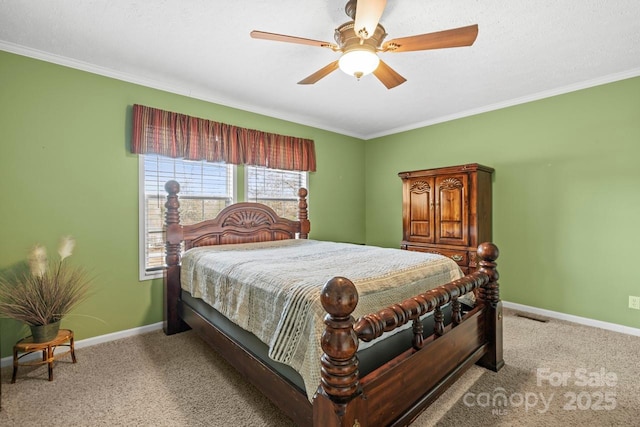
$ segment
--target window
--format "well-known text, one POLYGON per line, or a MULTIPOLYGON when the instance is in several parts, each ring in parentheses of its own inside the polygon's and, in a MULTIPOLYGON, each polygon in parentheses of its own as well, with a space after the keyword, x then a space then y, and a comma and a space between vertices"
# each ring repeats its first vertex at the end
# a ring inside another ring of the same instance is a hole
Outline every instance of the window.
MULTIPOLYGON (((163 232, 166 196, 164 186, 167 181, 174 179, 180 183, 180 216, 182 224, 191 224, 214 217, 224 208, 235 201, 235 167, 229 164, 182 160, 153 154, 140 155, 140 255, 140 281, 163 276, 165 241, 163 232)), ((246 182, 245 200, 262 203, 271 207, 280 216, 296 221, 298 213, 298 189, 307 186, 307 172, 270 169, 262 167, 245 166, 246 182)))
POLYGON ((144 280, 162 276, 162 267, 164 263, 164 241, 163 230, 166 195, 164 186, 167 181, 174 179, 180 183, 180 212, 182 224, 191 224, 214 217, 225 207, 233 203, 234 195, 234 165, 222 163, 209 163, 202 161, 190 161, 148 154, 140 157, 140 279, 144 280))
POLYGON ((298 213, 298 190, 302 187, 306 188, 307 182, 307 172, 270 169, 263 167, 246 166, 246 201, 262 203, 271 207, 279 215, 285 218, 296 220, 298 213))

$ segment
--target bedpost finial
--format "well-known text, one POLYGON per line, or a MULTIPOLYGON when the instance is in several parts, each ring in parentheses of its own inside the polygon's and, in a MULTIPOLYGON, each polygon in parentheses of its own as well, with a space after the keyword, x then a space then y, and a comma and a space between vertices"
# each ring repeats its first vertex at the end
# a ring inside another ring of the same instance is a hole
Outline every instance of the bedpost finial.
POLYGON ((499 251, 498 247, 494 244, 489 242, 484 243, 480 244, 477 251, 477 255, 480 259, 489 261, 494 262, 499 256, 499 251))
POLYGON ((334 277, 326 282, 321 291, 321 302, 323 307, 327 313, 334 317, 341 318, 349 317, 355 308, 358 302, 358 294, 355 285, 349 279, 342 277, 334 277))
POLYGON ((166 192, 170 194, 177 194, 180 190, 180 186, 178 182, 174 180, 171 180, 166 182, 165 187, 166 192))
POLYGON ((308 190, 306 188, 302 187, 298 189, 298 197, 305 198, 307 196, 308 192, 308 190))
POLYGON ((486 242, 479 245, 477 252, 478 258, 480 259, 479 264, 479 271, 487 274, 491 282, 482 288, 485 294, 483 298, 484 300, 499 301, 498 292, 498 287, 497 282, 499 278, 499 274, 496 268, 497 266, 495 261, 499 255, 499 251, 496 245, 490 242, 486 242))

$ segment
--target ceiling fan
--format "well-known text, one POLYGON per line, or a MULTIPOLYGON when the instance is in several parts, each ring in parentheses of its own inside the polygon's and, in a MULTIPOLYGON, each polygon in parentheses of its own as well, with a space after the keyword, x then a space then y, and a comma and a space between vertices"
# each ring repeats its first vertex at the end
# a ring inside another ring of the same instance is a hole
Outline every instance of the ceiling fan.
POLYGON ((330 49, 341 54, 340 58, 334 61, 302 80, 297 84, 313 84, 339 68, 346 73, 359 79, 363 76, 372 73, 390 90, 407 80, 399 74, 378 57, 378 53, 395 53, 467 46, 471 46, 477 37, 478 29, 477 24, 448 30, 393 39, 383 43, 387 33, 379 21, 386 5, 386 0, 349 0, 345 7, 345 12, 352 20, 341 25, 335 31, 334 37, 336 44, 322 41, 254 30, 250 34, 252 38, 308 45, 330 49))

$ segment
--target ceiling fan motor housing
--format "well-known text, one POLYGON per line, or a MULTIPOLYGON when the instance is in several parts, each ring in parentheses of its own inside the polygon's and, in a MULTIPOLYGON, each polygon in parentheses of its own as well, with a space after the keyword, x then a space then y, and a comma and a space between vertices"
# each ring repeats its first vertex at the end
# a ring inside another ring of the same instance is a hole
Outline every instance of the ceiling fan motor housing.
POLYGON ((354 21, 350 21, 343 24, 335 30, 334 38, 341 51, 345 53, 351 50, 357 49, 360 50, 365 49, 370 50, 375 53, 380 50, 382 42, 387 35, 386 31, 382 25, 378 24, 373 35, 367 39, 361 39, 354 31, 354 21))

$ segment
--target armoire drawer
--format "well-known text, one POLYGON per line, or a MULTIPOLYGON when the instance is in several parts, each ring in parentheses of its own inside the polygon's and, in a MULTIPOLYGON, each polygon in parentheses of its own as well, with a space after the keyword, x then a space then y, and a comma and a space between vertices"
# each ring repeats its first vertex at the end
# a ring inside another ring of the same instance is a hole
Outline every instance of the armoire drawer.
POLYGON ((442 249, 437 249, 415 246, 408 245, 406 249, 413 251, 432 253, 438 254, 449 257, 453 260, 459 265, 464 267, 468 266, 469 259, 468 258, 468 251, 462 251, 442 249))

